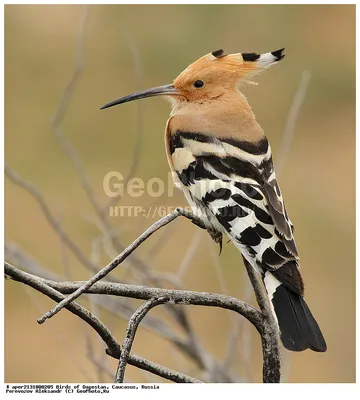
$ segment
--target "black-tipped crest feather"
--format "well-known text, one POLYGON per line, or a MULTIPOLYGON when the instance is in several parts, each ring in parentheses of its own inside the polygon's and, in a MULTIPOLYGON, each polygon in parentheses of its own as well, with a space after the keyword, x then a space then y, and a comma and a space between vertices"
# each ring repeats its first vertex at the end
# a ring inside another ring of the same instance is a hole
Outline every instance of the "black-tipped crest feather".
POLYGON ((283 53, 283 51, 286 49, 284 48, 277 50, 270 53, 276 58, 276 61, 278 61, 284 58, 286 56, 283 53))
POLYGON ((259 59, 260 58, 260 54, 254 53, 241 53, 242 56, 244 61, 254 62, 255 61, 259 59))
POLYGON ((224 54, 224 50, 222 49, 218 49, 220 50, 213 51, 211 54, 216 58, 221 58, 226 56, 226 54, 224 54))

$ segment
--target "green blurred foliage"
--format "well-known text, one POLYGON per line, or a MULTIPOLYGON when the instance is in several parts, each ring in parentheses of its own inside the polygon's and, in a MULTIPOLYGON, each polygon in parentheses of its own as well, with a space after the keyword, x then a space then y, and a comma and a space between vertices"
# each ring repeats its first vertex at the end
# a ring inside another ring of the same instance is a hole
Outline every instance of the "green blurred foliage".
MULTIPOLYGON (((82 162, 99 200, 107 202, 102 184, 105 173, 118 170, 125 176, 131 165, 138 131, 136 103, 100 112, 99 107, 109 101, 139 89, 169 83, 191 62, 209 52, 223 47, 226 52, 265 52, 286 47, 285 60, 258 78, 259 86, 243 89, 270 140, 276 158, 287 116, 302 70, 308 70, 313 74, 309 90, 297 124, 296 133, 280 182, 291 218, 296 228, 296 238, 301 257, 301 266, 306 284, 306 297, 321 326, 328 343, 328 353, 285 354, 291 368, 287 379, 292 382, 355 382, 355 5, 190 5, 138 6, 113 5, 109 6, 90 6, 85 41, 84 69, 61 126, 66 137, 80 153, 82 162), (142 79, 136 80, 129 38, 136 46, 141 57, 142 79)), ((74 5, 44 6, 6 5, 5 13, 5 161, 22 176, 38 186, 65 228, 86 253, 90 253, 92 244, 100 234, 94 224, 94 214, 69 160, 60 147, 52 129, 51 122, 74 68, 79 28, 83 7, 74 5)), ((5 282, 5 382, 53 381, 74 382, 96 379, 93 365, 86 358, 82 323, 64 311, 43 326, 36 325, 36 318, 51 306, 51 302, 13 282, 5 282)), ((18 243, 51 270, 64 275, 63 244, 49 226, 33 198, 7 180, 5 184, 5 237, 18 243)), ((168 167, 164 151, 163 134, 169 106, 158 98, 141 102, 143 129, 140 158, 134 174, 146 180, 156 176, 167 181, 168 167)), ((186 221, 177 221, 169 229, 171 235, 166 241, 160 232, 137 251, 157 270, 175 272, 197 230, 186 221), (148 255, 154 245, 159 245, 160 252, 153 258, 148 255)), ((193 308, 189 311, 196 330, 209 350, 221 359, 234 315, 218 310, 193 308)), ((213 255, 217 250, 204 232, 184 282, 184 287, 191 290, 222 291, 214 266, 213 255)), ((219 261, 228 294, 240 297, 246 283, 241 258, 236 250, 227 244, 219 261)), ((181 365, 154 335, 140 331, 133 352, 173 368, 181 369, 181 365), (156 345, 161 346, 165 351, 159 354, 156 345)), ((121 232, 124 243, 132 241, 153 220, 142 218, 114 218, 114 226, 121 232)), ((182 195, 176 191, 173 198, 126 197, 121 204, 132 205, 186 205, 182 195)), ((255 381, 260 380, 260 343, 254 331, 251 373, 255 381)), ((90 274, 68 253, 72 279, 85 279, 90 274)), ((126 323, 112 320, 113 331, 121 341, 126 323)), ((145 376, 133 369, 129 369, 129 380, 143 380, 145 376)), ((108 261, 107 255, 101 254, 101 265, 108 261)), ((238 373, 245 367, 238 363, 235 368, 238 373)), ((103 312, 104 323, 112 318, 103 312)), ((94 342, 101 352, 103 345, 94 342)))

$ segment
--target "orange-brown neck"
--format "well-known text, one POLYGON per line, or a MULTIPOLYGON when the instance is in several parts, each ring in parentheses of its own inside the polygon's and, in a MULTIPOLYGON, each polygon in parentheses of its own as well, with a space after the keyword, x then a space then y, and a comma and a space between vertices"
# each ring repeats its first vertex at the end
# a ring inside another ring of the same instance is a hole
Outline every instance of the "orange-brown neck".
POLYGON ((184 101, 176 102, 171 113, 171 117, 168 122, 168 130, 170 135, 175 133, 179 130, 185 132, 194 132, 226 138, 231 137, 240 140, 245 140, 255 142, 261 140, 264 136, 264 132, 257 122, 254 114, 246 99, 241 93, 237 91, 222 96, 218 99, 214 99, 207 101, 188 102, 184 101))

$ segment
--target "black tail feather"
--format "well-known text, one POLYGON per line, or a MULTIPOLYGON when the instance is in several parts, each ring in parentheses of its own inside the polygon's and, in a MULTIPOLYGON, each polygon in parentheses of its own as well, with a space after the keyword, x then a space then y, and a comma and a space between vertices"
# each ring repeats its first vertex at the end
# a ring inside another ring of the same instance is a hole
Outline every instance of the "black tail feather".
POLYGON ((302 296, 297 294, 282 284, 273 292, 272 302, 278 321, 281 334, 281 339, 285 348, 294 351, 302 351, 309 348, 318 352, 324 352, 327 348, 326 343, 317 322, 312 315, 310 310, 302 296))

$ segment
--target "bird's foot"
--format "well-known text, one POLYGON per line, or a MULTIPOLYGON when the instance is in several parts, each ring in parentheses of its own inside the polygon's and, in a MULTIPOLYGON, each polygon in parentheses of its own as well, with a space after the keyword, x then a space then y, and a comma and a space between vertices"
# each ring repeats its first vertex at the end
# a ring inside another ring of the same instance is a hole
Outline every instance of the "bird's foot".
POLYGON ((221 255, 222 249, 222 244, 223 234, 220 232, 215 230, 207 229, 207 231, 212 239, 215 243, 219 243, 220 249, 219 255, 221 255))

